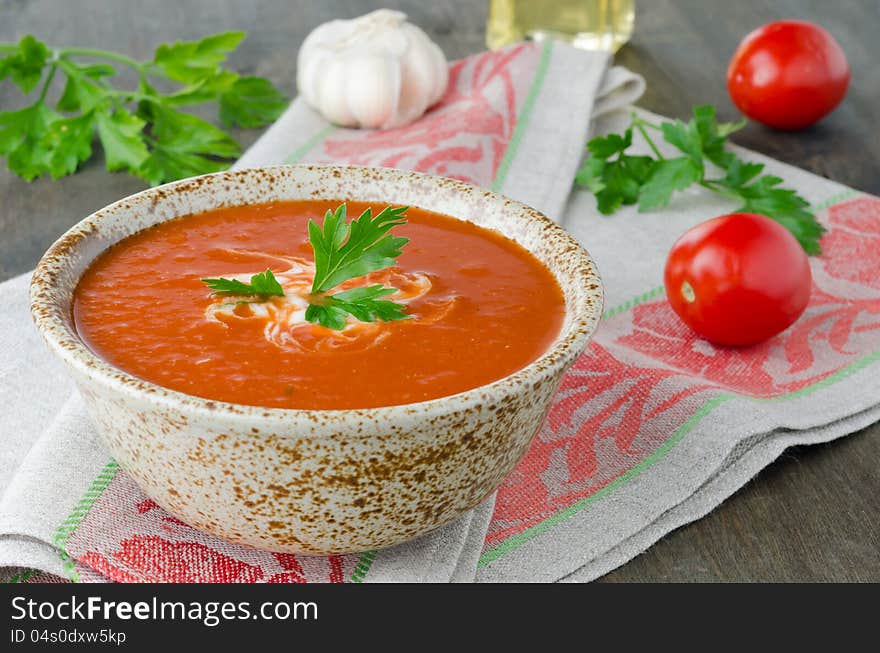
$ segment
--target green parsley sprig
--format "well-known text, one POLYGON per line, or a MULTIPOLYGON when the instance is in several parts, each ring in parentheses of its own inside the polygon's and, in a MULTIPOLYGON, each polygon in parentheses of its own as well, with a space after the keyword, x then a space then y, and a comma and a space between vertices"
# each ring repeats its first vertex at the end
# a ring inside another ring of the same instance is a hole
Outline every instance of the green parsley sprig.
POLYGON ((52 48, 28 34, 16 44, 0 44, 0 83, 8 77, 26 96, 37 91, 35 100, 20 110, 0 112, 0 156, 5 155, 9 169, 29 181, 46 174, 56 178, 71 174, 92 155, 95 133, 102 144, 108 171, 124 170, 155 184, 224 169, 242 152, 239 143, 229 134, 200 117, 179 110, 183 107, 216 101, 220 122, 225 126, 258 127, 276 119, 287 105, 286 97, 265 78, 239 75, 224 68, 223 63, 246 35, 242 32, 226 32, 195 41, 159 45, 151 61, 141 62, 120 53, 88 48, 52 48), (120 67, 132 69, 137 75, 137 88, 121 89, 112 83, 120 67), (52 83, 59 74, 66 78, 62 92, 54 102, 49 99, 52 83), (157 89, 156 84, 173 89, 166 92, 157 89))
POLYGON ((825 230, 809 209, 809 203, 793 190, 779 187, 784 181, 779 177, 762 173, 765 165, 742 160, 724 147, 729 135, 745 125, 745 120, 735 123, 718 123, 713 106, 703 105, 694 108, 692 119, 686 123, 679 120, 654 124, 633 113, 630 124, 623 134, 611 134, 590 140, 587 147, 591 155, 577 173, 576 183, 589 189, 596 197, 598 211, 604 214, 611 214, 623 205, 637 204, 640 212, 666 207, 674 192, 684 190, 695 183, 740 203, 738 211, 762 214, 775 220, 787 228, 797 239, 808 254, 821 254, 819 241, 825 230), (640 132, 654 156, 626 154, 631 145, 634 129, 640 132), (665 141, 681 152, 681 156, 669 158, 662 155, 650 133, 660 133, 665 141), (709 169, 708 163, 714 164, 719 174, 709 169))
POLYGON ((244 296, 254 295, 264 298, 275 296, 284 296, 284 290, 269 268, 265 272, 256 274, 252 276, 248 284, 235 279, 219 278, 208 278, 200 279, 216 294, 246 295, 244 296))
POLYGON ((312 297, 306 313, 306 320, 337 330, 344 328, 347 313, 364 322, 406 320, 405 306, 380 298, 395 293, 396 289, 375 285, 343 291, 328 296, 329 291, 346 281, 395 265, 409 239, 389 234, 392 228, 406 223, 405 212, 409 207, 387 207, 374 217, 370 209, 366 209, 358 218, 346 223, 346 205, 342 204, 334 211, 326 211, 322 227, 310 219, 308 227, 309 235, 314 254, 316 271, 312 287, 312 297))
MULTIPOLYGON (((308 226, 309 237, 313 250, 316 270, 305 316, 306 320, 336 330, 344 329, 348 314, 363 322, 408 320, 404 305, 383 298, 395 293, 397 289, 376 284, 327 294, 346 281, 393 266, 409 239, 391 235, 390 230, 406 223, 405 212, 409 207, 387 207, 374 217, 370 208, 349 223, 346 222, 347 206, 342 204, 335 210, 326 212, 322 226, 310 219, 308 226)), ((284 296, 284 291, 268 268, 264 273, 252 276, 249 285, 234 279, 217 278, 201 279, 216 294, 225 294, 259 296, 262 300, 275 295, 284 296)))
POLYGON ((338 292, 334 294, 315 298, 306 311, 306 320, 336 330, 344 330, 348 313, 363 322, 392 321, 408 319, 404 305, 380 298, 396 293, 397 289, 380 285, 373 285, 338 292))

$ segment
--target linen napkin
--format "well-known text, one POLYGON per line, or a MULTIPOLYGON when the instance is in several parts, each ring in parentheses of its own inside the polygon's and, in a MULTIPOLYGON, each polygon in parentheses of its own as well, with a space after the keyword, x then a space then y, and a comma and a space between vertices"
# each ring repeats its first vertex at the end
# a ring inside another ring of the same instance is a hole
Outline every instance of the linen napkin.
MULTIPOLYGON (((661 285, 666 254, 679 235, 695 224, 739 207, 702 188, 678 194, 666 210, 647 213, 628 207, 607 218, 596 211, 594 197, 586 191, 573 191, 562 222, 594 255, 606 288, 606 311, 592 344, 564 379, 550 414, 524 460, 499 490, 477 571, 479 581, 584 581, 594 579, 633 558, 670 531, 711 511, 789 446, 827 442, 880 420, 880 200, 742 148, 734 148, 742 158, 760 163, 808 200, 828 231, 822 240, 823 256, 811 258, 813 288, 808 310, 792 327, 767 342, 748 348, 717 348, 696 337, 672 312, 661 285)), ((621 131, 620 115, 602 118, 596 131, 621 131)), ((645 117, 659 122, 662 117, 642 111, 645 117)), ((641 153, 649 151, 636 140, 641 153)))
MULTIPOLYGON (((46 573, 73 580, 294 582, 325 581, 442 581, 473 580, 494 506, 492 500, 438 532, 390 550, 346 556, 310 557, 273 554, 216 540, 174 519, 145 496, 99 445, 80 398, 56 362, 49 357, 29 322, 26 292, 28 274, 0 285, 0 300, 8 310, 0 317, 0 400, 12 409, 0 417, 5 450, 0 469, 0 561, 14 580, 43 580, 46 573)), ((621 68, 608 69, 608 54, 582 52, 566 45, 526 43, 452 63, 449 89, 440 104, 411 126, 377 133, 332 127, 298 100, 237 163, 238 167, 300 161, 392 166, 459 178, 503 192, 560 219, 592 119, 634 101, 643 92, 644 80, 621 68)))

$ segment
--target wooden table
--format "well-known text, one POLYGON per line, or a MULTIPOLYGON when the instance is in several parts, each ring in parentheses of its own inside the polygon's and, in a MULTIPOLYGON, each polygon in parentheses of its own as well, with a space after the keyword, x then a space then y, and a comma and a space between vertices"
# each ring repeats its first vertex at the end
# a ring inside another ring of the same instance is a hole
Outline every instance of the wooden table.
MULTIPOLYGON (((604 578, 609 581, 823 581, 880 580, 880 425, 830 444, 791 450, 708 517, 674 532, 643 555, 604 578)), ((876 0, 712 0, 639 0, 633 41, 618 53, 617 61, 646 76, 649 86, 641 106, 664 114, 685 117, 694 103, 713 102, 727 120, 737 116, 725 90, 724 75, 728 59, 742 35, 768 20, 798 16, 820 22, 840 40, 852 64, 853 84, 843 105, 820 125, 800 133, 777 133, 753 124, 735 137, 738 143, 865 191, 880 194, 880 142, 876 120, 880 82, 880 16, 876 0)), ((293 95, 297 47, 310 29, 326 19, 364 14, 374 3, 338 0, 316 2, 215 0, 144 2, 109 0, 0 0, 0 41, 10 41, 30 32, 54 45, 87 45, 122 51, 146 59, 158 42, 195 38, 226 29, 246 30, 250 35, 232 61, 236 70, 267 76, 293 95)), ((59 181, 41 180, 29 184, 3 170, 0 177, 0 280, 30 269, 54 239, 83 216, 144 186, 138 179, 104 172, 102 159, 96 157, 77 174, 59 181)), ((385 5, 401 8, 439 43, 450 58, 483 50, 487 3, 447 0, 398 2, 386 0, 385 5)), ((6 87, 0 92, 0 108, 12 108, 18 96, 6 87)), ((239 135, 246 145, 259 134, 250 130, 239 135)))

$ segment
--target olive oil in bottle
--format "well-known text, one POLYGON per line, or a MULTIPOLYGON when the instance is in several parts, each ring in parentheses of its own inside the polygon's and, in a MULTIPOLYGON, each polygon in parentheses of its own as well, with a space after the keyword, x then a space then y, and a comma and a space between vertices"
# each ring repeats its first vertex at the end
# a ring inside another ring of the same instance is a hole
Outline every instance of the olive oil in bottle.
POLYGON ((634 0, 490 0, 490 5, 486 36, 488 48, 495 49, 525 39, 543 40, 549 37, 566 40, 580 48, 616 52, 631 37, 634 20, 634 0))

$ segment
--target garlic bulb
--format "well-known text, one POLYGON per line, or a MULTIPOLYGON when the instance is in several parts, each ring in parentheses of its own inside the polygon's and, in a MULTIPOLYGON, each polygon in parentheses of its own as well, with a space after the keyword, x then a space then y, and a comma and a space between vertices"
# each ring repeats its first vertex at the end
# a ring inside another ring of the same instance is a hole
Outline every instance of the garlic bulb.
POLYGON ((381 9, 352 20, 334 20, 317 27, 304 41, 298 55, 297 86, 302 97, 329 121, 347 127, 385 128, 401 126, 417 119, 444 94, 448 80, 447 64, 442 51, 421 29, 407 22, 405 13, 381 9))

